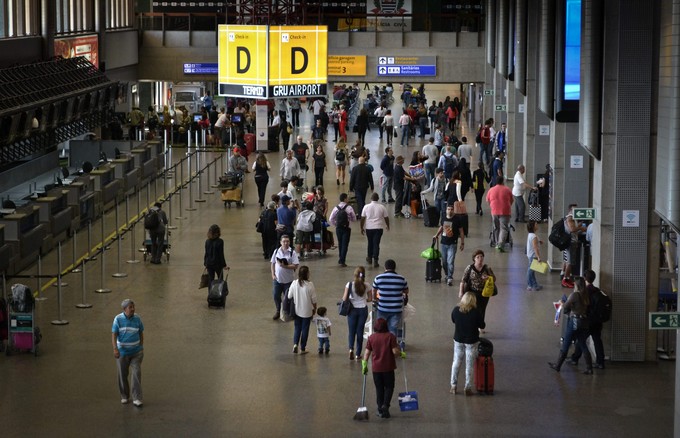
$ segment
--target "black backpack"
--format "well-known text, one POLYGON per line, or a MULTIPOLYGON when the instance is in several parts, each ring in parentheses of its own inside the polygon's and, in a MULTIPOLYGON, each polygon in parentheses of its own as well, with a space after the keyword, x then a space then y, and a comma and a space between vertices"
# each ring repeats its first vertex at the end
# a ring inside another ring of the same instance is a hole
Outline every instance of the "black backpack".
POLYGON ((447 178, 451 178, 455 169, 453 155, 448 156, 444 154, 444 167, 445 175, 447 178))
POLYGON ((589 318, 592 323, 605 323, 611 319, 612 303, 610 297, 597 288, 597 292, 591 296, 591 302, 589 310, 589 318))
POLYGON ((571 234, 565 230, 565 219, 563 218, 553 224, 549 237, 549 241, 557 248, 562 251, 566 250, 570 246, 571 242, 571 234))
POLYGON ((160 221, 158 211, 154 209, 150 209, 147 213, 144 218, 144 228, 148 230, 154 230, 159 227, 160 221))
POLYGON ((343 207, 337 206, 336 221, 337 227, 344 228, 350 227, 349 226, 349 217, 346 211, 348 204, 344 204, 346 205, 343 207))
POLYGON ((345 157, 346 158, 344 150, 341 149, 336 152, 335 159, 340 162, 345 161, 345 157))
POLYGON ((491 357, 493 354, 493 345, 491 341, 486 338, 481 337, 479 338, 478 351, 478 355, 482 357, 491 357))

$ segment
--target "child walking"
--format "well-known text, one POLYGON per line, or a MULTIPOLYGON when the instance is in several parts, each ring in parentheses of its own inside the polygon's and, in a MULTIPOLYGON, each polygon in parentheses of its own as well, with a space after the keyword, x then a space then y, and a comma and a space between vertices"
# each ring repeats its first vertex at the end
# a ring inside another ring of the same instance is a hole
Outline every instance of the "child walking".
POLYGON ((539 239, 536 234, 537 224, 534 220, 527 223, 527 228, 528 234, 526 252, 528 258, 529 266, 527 273, 527 291, 537 291, 542 289, 543 287, 537 283, 535 273, 531 268, 531 264, 534 258, 539 262, 541 262, 540 249, 540 244, 543 244, 543 241, 539 239))
POLYGON ((323 354, 325 350, 325 354, 329 354, 330 348, 331 324, 332 326, 330 319, 326 317, 327 309, 324 307, 318 307, 316 315, 312 318, 317 330, 317 334, 319 345, 318 350, 318 354, 323 354))

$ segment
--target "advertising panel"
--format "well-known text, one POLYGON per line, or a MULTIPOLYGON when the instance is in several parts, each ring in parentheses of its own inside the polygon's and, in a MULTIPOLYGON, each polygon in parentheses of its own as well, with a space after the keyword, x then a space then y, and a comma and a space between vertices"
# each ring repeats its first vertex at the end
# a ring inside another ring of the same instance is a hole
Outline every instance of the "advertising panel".
POLYGON ((231 25, 220 25, 218 32, 218 69, 219 95, 256 98, 266 98, 268 81, 268 49, 267 26, 231 25))
POLYGON ((370 0, 366 2, 367 14, 369 14, 366 25, 367 30, 376 31, 412 31, 412 19, 410 15, 414 13, 411 0, 370 0), (377 14, 377 17, 371 14, 377 14))
POLYGON ((271 26, 269 30, 269 98, 280 98, 310 96, 323 96, 327 94, 327 26, 271 26))
POLYGON ((55 56, 61 56, 66 59, 82 56, 84 57, 96 67, 99 67, 98 50, 98 35, 91 35, 87 36, 82 36, 67 38, 54 39, 54 50, 55 56))

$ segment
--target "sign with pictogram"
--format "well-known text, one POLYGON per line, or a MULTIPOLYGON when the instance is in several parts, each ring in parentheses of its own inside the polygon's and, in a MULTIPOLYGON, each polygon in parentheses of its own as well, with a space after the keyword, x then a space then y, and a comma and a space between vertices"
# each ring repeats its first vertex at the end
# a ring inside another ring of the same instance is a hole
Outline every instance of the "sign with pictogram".
POLYGON ((218 70, 219 94, 238 97, 261 98, 267 98, 268 74, 268 39, 267 26, 233 25, 220 25, 218 32, 218 70))
POLYGON ((335 76, 366 76, 366 55, 347 56, 343 55, 339 56, 335 55, 328 55, 328 75, 335 76))
POLYGON ((672 329, 676 329, 680 328, 680 313, 668 312, 649 312, 649 329, 654 330, 672 329))
POLYGON ((573 211, 573 216, 575 220, 594 220, 595 218, 595 209, 593 208, 574 208, 573 211))

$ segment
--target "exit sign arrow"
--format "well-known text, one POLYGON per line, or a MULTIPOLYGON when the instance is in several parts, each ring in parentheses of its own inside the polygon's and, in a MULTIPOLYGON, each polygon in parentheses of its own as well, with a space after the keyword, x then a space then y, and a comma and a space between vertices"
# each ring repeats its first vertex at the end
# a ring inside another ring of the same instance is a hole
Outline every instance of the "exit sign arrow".
POLYGON ((581 220, 594 220, 595 218, 595 209, 593 208, 575 208, 573 212, 573 215, 574 219, 581 220))
POLYGON ((649 312, 649 329, 655 330, 672 329, 676 329, 680 328, 680 313, 670 312, 649 312))

